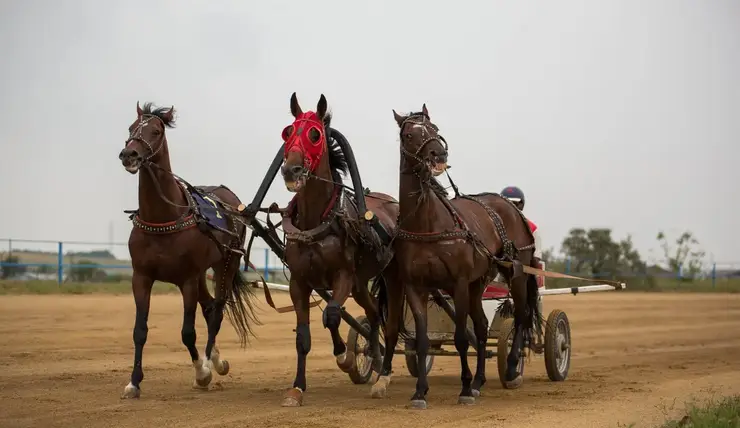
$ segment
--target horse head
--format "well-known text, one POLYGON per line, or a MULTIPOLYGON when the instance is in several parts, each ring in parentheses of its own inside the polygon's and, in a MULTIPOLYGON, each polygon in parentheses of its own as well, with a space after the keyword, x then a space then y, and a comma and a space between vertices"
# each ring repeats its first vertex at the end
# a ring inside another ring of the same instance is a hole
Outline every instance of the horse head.
POLYGON ((431 121, 425 103, 421 111, 402 116, 393 110, 394 117, 399 127, 401 145, 400 149, 403 163, 412 171, 420 175, 426 175, 437 176, 443 173, 448 168, 447 164, 448 148, 446 141, 439 133, 439 128, 431 121))
POLYGON ((294 119, 293 123, 284 128, 282 132, 282 138, 285 143, 284 154, 284 162, 281 171, 287 189, 292 192, 299 192, 305 185, 308 178, 312 176, 320 177, 326 175, 325 179, 331 179, 328 159, 329 146, 327 140, 327 132, 331 119, 331 115, 328 111, 327 101, 324 95, 320 96, 315 112, 311 111, 303 112, 297 100, 295 91, 290 98, 290 109, 294 119))
POLYGON ((137 101, 137 118, 129 127, 129 137, 125 142, 125 146, 119 154, 119 159, 126 170, 132 174, 136 174, 142 166, 148 162, 158 162, 166 148, 165 128, 174 128, 174 106, 167 108, 153 108, 152 103, 145 103, 143 110, 137 101))

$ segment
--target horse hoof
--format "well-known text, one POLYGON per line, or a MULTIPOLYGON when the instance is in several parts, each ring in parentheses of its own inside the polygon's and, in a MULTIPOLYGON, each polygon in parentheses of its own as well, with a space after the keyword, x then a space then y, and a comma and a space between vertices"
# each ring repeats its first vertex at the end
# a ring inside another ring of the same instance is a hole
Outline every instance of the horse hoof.
POLYGON ((471 396, 459 396, 458 403, 458 404, 463 405, 471 405, 475 404, 475 397, 471 396))
POLYGON ((228 361, 226 360, 222 360, 221 363, 221 370, 216 370, 217 372, 220 376, 224 376, 228 374, 230 369, 230 365, 228 361))
POLYGON ((133 383, 129 383, 124 389, 124 391, 121 397, 121 399, 130 399, 139 398, 140 396, 140 389, 132 384, 133 383))
POLYGON ((425 400, 411 400, 410 404, 410 408, 413 409, 419 410, 423 410, 427 409, 427 401, 425 400))
POLYGON ((472 396, 475 398, 477 398, 481 396, 480 390, 474 389, 472 391, 472 396))
POLYGON ((207 389, 209 384, 211 383, 213 377, 212 372, 210 372, 210 369, 205 377, 200 379, 196 378, 194 382, 194 388, 201 389, 207 389))
POLYGON ((344 358, 340 363, 341 355, 336 357, 337 365, 343 372, 348 373, 355 369, 355 364, 356 364, 354 352, 347 350, 344 355, 344 358))
POLYGON ((519 374, 515 379, 510 381, 506 381, 506 388, 509 389, 516 389, 520 387, 522 385, 523 381, 523 377, 519 374))
POLYGON ((299 407, 303 405, 303 392, 298 388, 290 388, 285 394, 282 403, 282 407, 299 407))
POLYGON ((380 376, 375 384, 374 383, 371 389, 371 398, 382 398, 386 397, 387 392, 387 388, 390 382, 390 376, 380 376))

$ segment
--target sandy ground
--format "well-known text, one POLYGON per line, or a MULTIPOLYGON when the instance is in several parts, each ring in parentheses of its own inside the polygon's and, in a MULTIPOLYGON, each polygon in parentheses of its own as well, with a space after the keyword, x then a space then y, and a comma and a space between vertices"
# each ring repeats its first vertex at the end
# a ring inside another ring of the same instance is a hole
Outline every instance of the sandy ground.
MULTIPOLYGON (((275 314, 264 302, 258 336, 246 350, 239 349, 232 327, 226 323, 219 338, 222 356, 231 362, 231 372, 225 377, 215 376, 210 392, 191 390, 193 371, 180 337, 182 307, 179 295, 153 296, 148 343, 144 352, 145 377, 140 400, 123 400, 119 397, 129 377, 133 356, 132 332, 134 307, 131 296, 0 296, 0 336, 4 350, 0 356, 0 427, 255 427, 307 426, 318 427, 391 427, 519 426, 536 427, 613 427, 634 422, 643 427, 680 414, 686 400, 740 392, 740 295, 594 293, 576 296, 547 296, 545 306, 546 312, 556 307, 567 311, 572 327, 574 352, 569 379, 556 384, 547 380, 543 357, 533 357, 528 364, 523 387, 515 391, 504 390, 497 381, 495 361, 488 363, 488 383, 475 406, 463 407, 455 405, 459 391, 459 360, 455 357, 437 357, 430 379, 429 409, 421 412, 405 408, 415 381, 406 370, 403 356, 396 356, 389 399, 369 399, 370 385, 355 385, 334 365, 328 332, 321 327, 319 308, 313 309, 313 348, 308 360, 308 389, 303 408, 280 408, 283 391, 292 384, 295 363, 294 314, 275 314)), ((199 349, 204 347, 205 325, 198 314, 199 349)), ((290 302, 284 293, 275 293, 278 305, 290 302)), ((347 305, 352 314, 361 313, 354 303, 347 305)))

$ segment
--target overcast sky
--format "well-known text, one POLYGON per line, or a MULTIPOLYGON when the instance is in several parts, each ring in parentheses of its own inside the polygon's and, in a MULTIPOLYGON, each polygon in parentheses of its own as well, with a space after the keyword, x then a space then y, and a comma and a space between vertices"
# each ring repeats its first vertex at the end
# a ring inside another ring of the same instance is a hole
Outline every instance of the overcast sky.
MULTIPOLYGON (((167 132, 174 171, 194 184, 225 184, 249 202, 281 142, 280 133, 291 121, 288 98, 296 90, 304 110, 314 109, 322 92, 335 113, 333 125, 348 137, 358 158, 365 186, 398 196, 398 130, 391 111, 419 110, 423 102, 449 143, 453 178, 463 192, 498 191, 508 185, 519 185, 527 195, 526 213, 540 226, 545 246, 557 248, 571 227, 612 227, 616 239, 630 234, 646 259, 659 255, 655 234, 662 228, 672 236, 688 228, 717 262, 740 262, 740 167, 740 2, 733 0, 680 0, 440 1, 436 0, 186 1, 21 0, 0 2, 0 170, 3 186, 0 237, 107 242, 110 221, 116 241, 125 242, 132 226, 121 210, 136 208, 138 179, 125 171, 117 157, 135 115, 135 103, 149 101, 178 108, 178 128, 167 132)), ((277 180, 267 200, 285 204, 291 196, 277 180)))

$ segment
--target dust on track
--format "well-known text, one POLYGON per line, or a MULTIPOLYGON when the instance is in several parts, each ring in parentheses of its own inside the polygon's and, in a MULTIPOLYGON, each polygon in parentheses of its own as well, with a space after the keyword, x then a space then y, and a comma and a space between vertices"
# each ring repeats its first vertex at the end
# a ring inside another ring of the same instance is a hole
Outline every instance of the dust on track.
MULTIPOLYGON (((542 357, 533 357, 527 365, 524 385, 516 391, 503 390, 497 379, 495 361, 488 363, 488 382, 475 406, 462 407, 456 404, 460 387, 458 358, 437 357, 430 377, 429 410, 416 411, 405 408, 416 380, 408 375, 402 355, 394 358, 394 374, 387 399, 374 400, 369 397, 370 385, 355 385, 334 365, 328 331, 322 328, 319 309, 312 310, 312 350, 308 358, 308 387, 303 408, 280 408, 282 394, 292 383, 295 367, 294 314, 275 314, 261 301, 263 325, 256 328, 257 336, 246 350, 240 349, 232 328, 226 322, 220 335, 221 354, 231 362, 231 372, 223 378, 215 375, 210 392, 192 390, 193 371, 186 351, 180 340, 182 305, 179 295, 153 296, 144 360, 144 377, 141 400, 118 399, 128 380, 133 357, 132 331, 134 311, 132 296, 0 296, 0 336, 4 348, 0 358, 0 427, 15 427, 255 427, 309 426, 316 427, 361 427, 392 426, 419 427, 494 426, 519 427, 615 427, 618 422, 646 426, 680 413, 686 400, 740 391, 740 295, 688 294, 595 293, 575 296, 547 296, 545 312, 557 307, 566 311, 571 322, 574 352, 569 377, 565 382, 551 383, 547 378, 542 357)), ((200 315, 197 322, 199 350, 205 345, 205 325, 200 315)), ((276 304, 290 304, 286 294, 275 293, 276 304)), ((362 313, 352 301, 346 308, 356 316, 362 313)))

